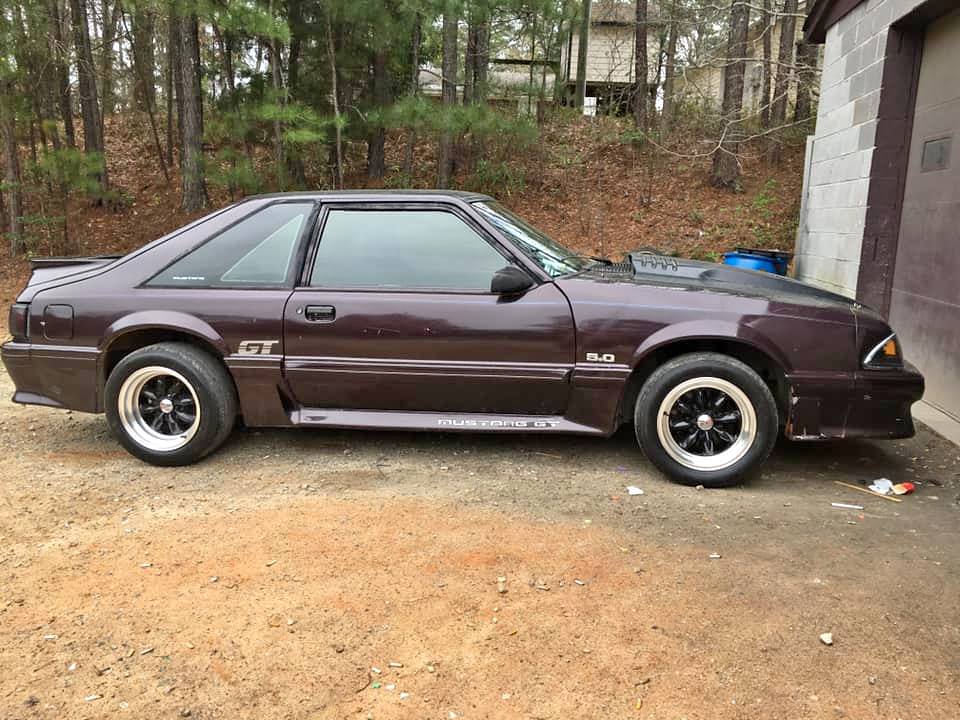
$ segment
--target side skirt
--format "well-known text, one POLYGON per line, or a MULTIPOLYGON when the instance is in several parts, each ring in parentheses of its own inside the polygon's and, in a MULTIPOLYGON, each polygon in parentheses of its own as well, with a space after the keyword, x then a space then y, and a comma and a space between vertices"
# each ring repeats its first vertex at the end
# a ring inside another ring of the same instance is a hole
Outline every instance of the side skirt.
POLYGON ((290 419, 294 426, 419 431, 514 433, 558 433, 603 436, 609 434, 603 429, 575 423, 561 416, 538 416, 461 413, 409 412, 301 408, 290 413, 290 419))

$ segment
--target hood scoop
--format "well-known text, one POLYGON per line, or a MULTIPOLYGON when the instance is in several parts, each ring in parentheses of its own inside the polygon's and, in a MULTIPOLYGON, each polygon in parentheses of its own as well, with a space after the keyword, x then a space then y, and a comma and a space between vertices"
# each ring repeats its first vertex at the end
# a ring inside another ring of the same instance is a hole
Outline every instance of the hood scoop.
POLYGON ((676 258, 670 256, 666 256, 650 251, 638 250, 627 254, 627 259, 632 265, 636 272, 678 272, 680 266, 676 258))
POLYGON ((769 299, 793 300, 802 299, 834 304, 853 305, 853 300, 792 279, 764 272, 742 269, 727 265, 665 256, 647 251, 640 251, 627 254, 635 270, 637 282, 645 278, 650 282, 728 292, 769 299))

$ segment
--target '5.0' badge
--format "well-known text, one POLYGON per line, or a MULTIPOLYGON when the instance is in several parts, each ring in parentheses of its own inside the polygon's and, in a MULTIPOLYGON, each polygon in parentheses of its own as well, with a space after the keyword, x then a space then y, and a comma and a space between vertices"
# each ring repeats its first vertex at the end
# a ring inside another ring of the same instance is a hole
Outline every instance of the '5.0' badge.
POLYGON ((240 343, 238 349, 238 354, 247 355, 253 355, 262 354, 264 355, 271 354, 273 346, 280 342, 277 340, 245 340, 240 343))

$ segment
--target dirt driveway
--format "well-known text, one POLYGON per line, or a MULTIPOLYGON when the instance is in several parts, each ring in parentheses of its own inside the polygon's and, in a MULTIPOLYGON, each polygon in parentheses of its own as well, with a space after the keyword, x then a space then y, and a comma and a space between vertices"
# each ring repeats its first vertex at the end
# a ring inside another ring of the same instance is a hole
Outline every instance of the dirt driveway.
MULTIPOLYGON (((669 484, 649 466, 627 432, 609 441, 552 437, 527 438, 292 431, 242 432, 203 465, 185 469, 154 469, 132 460, 109 438, 103 418, 0 404, 0 658, 0 718, 690 718, 960 718, 960 450, 924 431, 912 442, 780 446, 764 474, 744 488, 701 492, 669 484), (880 476, 923 483, 917 493, 898 504, 846 490, 831 481, 861 482, 880 476), (863 512, 832 508, 831 501, 864 505, 863 512), (643 496, 627 496, 626 485, 642 487, 643 496), (832 647, 818 640, 825 631, 834 634, 832 647)), ((12 384, 0 374, 0 396, 9 397, 12 384)))

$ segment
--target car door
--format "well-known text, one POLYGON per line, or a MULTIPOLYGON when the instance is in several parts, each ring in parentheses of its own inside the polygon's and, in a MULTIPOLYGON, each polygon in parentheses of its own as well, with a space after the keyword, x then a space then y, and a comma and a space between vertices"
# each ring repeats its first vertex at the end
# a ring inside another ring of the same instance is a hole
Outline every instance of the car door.
POLYGON ((497 413, 547 415, 565 411, 574 356, 574 332, 568 300, 552 282, 540 283, 518 297, 503 297, 489 291, 493 273, 512 263, 510 253, 484 232, 465 210, 453 204, 352 204, 328 205, 322 213, 319 239, 300 286, 292 294, 284 311, 284 373, 297 402, 309 408, 497 413))

